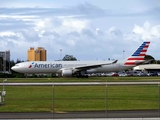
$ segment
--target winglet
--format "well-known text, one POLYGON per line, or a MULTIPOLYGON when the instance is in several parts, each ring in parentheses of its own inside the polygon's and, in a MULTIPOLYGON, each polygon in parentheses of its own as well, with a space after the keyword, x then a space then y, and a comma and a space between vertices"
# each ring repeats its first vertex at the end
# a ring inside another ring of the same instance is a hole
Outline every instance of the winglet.
POLYGON ((113 64, 117 63, 118 60, 115 60, 111 63, 113 64))

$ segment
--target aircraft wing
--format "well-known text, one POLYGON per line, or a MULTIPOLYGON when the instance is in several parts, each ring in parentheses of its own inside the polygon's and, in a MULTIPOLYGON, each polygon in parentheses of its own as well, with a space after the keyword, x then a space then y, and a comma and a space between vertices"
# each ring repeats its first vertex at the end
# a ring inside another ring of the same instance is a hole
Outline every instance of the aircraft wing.
POLYGON ((149 59, 151 60, 146 60, 142 63, 144 64, 147 64, 155 60, 153 59, 149 59))
POLYGON ((79 71, 91 69, 95 68, 100 67, 103 65, 109 65, 117 63, 118 60, 116 60, 110 63, 102 64, 95 64, 91 65, 79 66, 78 68, 78 66, 74 68, 76 71, 79 71))
POLYGON ((147 64, 151 62, 152 61, 154 60, 152 59, 149 60, 139 61, 134 62, 137 64, 135 65, 147 64))

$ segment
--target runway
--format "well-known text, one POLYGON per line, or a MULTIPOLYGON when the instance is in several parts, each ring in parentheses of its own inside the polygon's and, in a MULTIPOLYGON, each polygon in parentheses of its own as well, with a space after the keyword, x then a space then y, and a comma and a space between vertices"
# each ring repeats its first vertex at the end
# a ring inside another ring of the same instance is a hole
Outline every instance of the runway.
POLYGON ((94 85, 98 85, 96 86, 101 85, 108 85, 112 86, 117 85, 159 85, 160 83, 160 82, 150 81, 148 82, 56 82, 40 83, 0 83, 0 86, 83 86, 94 85))
POLYGON ((74 119, 72 118, 77 119, 94 118, 94 119, 97 118, 97 119, 100 118, 159 118, 159 111, 157 110, 136 110, 132 111, 101 111, 97 111, 81 112, 75 112, 59 113, 49 113, 45 112, 39 113, 0 113, 0 119, 74 119))

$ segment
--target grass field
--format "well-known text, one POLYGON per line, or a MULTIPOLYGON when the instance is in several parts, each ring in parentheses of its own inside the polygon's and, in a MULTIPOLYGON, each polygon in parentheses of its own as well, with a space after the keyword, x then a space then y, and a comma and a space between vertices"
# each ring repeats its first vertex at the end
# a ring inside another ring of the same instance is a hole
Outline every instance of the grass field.
MULTIPOLYGON (((105 81, 112 82, 116 81, 114 82, 123 81, 147 81, 149 80, 160 81, 160 76, 158 77, 97 77, 81 78, 8 78, 8 81, 6 82, 103 82, 105 81)), ((0 78, 0 82, 1 82, 6 78, 0 78)))
MULTIPOLYGON (((5 99, 5 105, 0 107, 0 112, 51 112, 54 106, 54 111, 59 112, 74 111, 107 110, 126 110, 149 109, 159 109, 159 89, 157 85, 140 85, 136 86, 129 85, 131 86, 108 86, 107 88, 104 86, 55 86, 54 89, 50 86, 4 86, 7 93, 5 99)), ((160 77, 94 77, 89 79, 69 78, 43 78, 37 79, 39 78, 25 79, 8 79, 7 83, 8 82, 65 82, 85 82, 91 81, 89 82, 102 81, 140 81, 152 81, 150 80, 159 81, 160 77)), ((2 83, 3 78, 0 80, 2 83)), ((0 90, 3 88, 0 86, 0 90)))

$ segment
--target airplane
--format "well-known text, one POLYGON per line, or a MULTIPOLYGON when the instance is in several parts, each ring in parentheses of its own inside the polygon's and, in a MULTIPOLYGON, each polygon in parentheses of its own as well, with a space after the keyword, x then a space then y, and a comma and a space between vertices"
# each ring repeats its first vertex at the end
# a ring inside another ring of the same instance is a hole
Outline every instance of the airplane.
POLYGON ((88 77, 87 73, 88 74, 95 73, 115 72, 117 72, 132 68, 136 66, 146 62, 144 59, 145 56, 150 43, 151 42, 143 42, 140 46, 131 56, 124 60, 119 61, 117 60, 110 62, 112 61, 30 61, 19 63, 18 63, 14 66, 11 69, 14 71, 21 73, 29 74, 46 73, 57 73, 64 77, 72 76, 83 77, 88 77))

